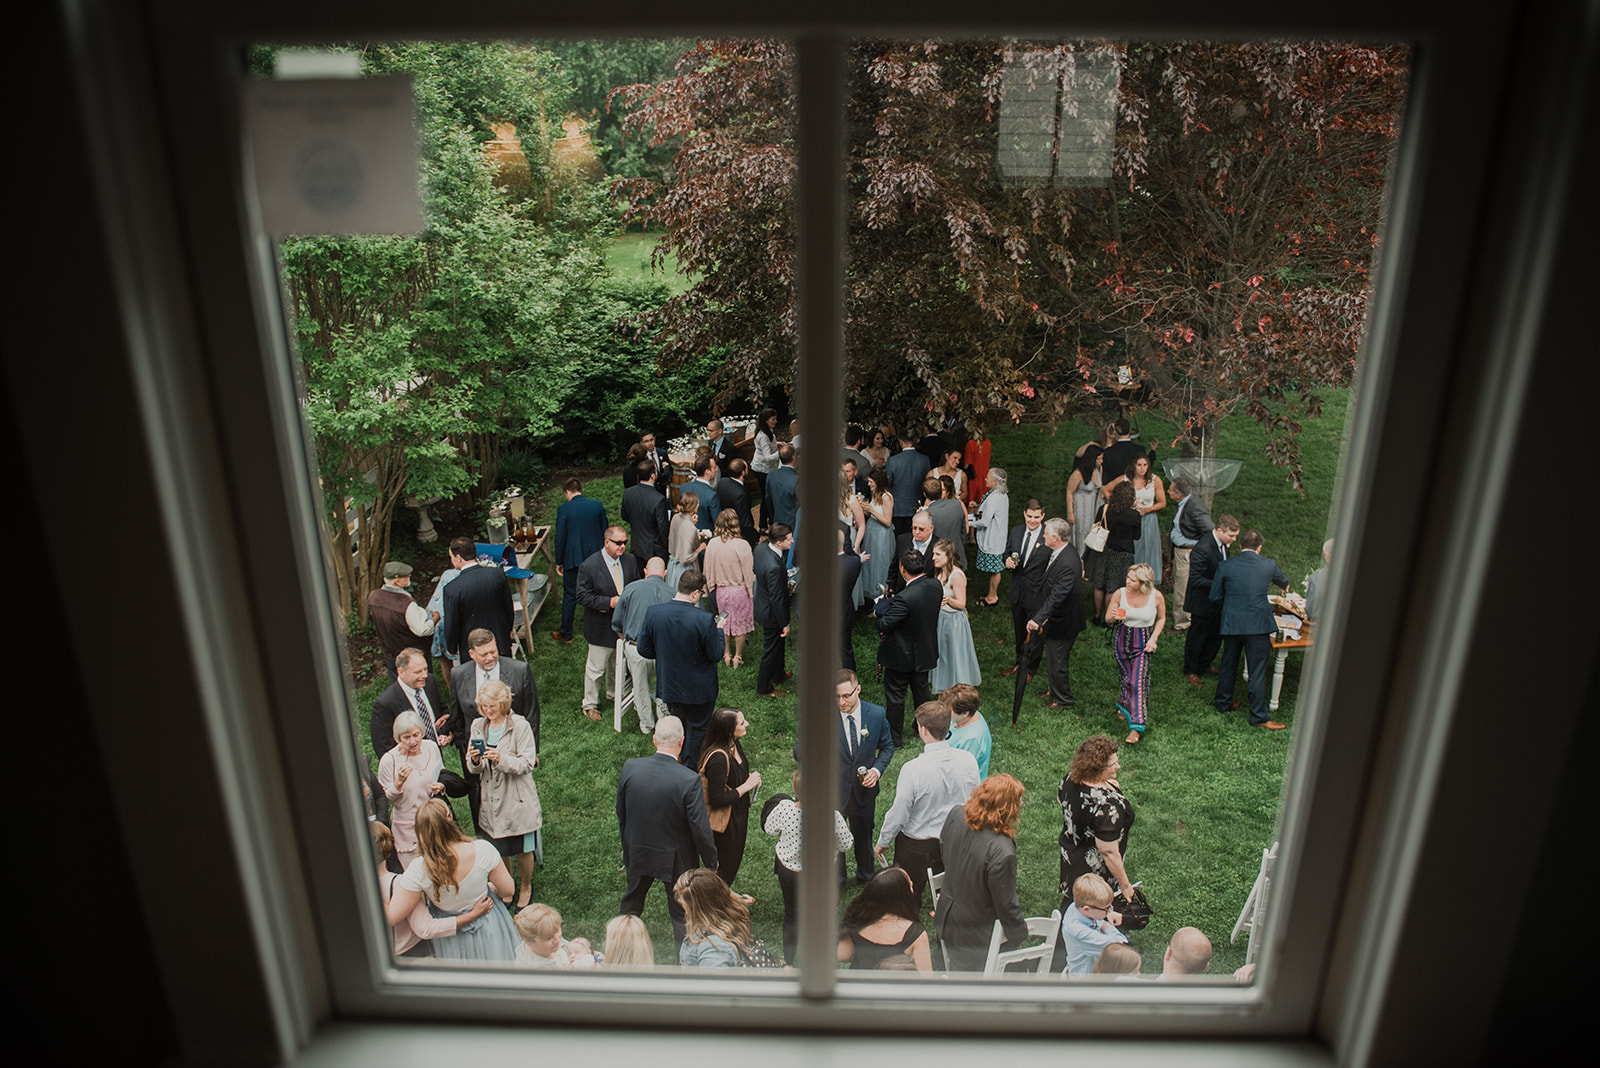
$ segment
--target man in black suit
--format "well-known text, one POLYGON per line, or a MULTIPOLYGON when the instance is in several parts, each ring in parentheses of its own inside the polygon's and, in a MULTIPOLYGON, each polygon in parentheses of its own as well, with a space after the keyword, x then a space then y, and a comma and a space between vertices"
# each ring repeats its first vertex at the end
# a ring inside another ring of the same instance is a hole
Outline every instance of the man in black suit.
MULTIPOLYGON (((378 761, 397 744, 393 736, 393 723, 404 712, 415 711, 423 721, 425 737, 438 745, 441 751, 454 743, 460 751, 464 746, 464 735, 454 733, 450 711, 441 695, 427 659, 419 648, 406 648, 396 658, 396 679, 374 702, 369 721, 370 738, 374 754, 374 761, 378 761)), ((476 822, 478 799, 475 784, 445 769, 440 778, 449 796, 468 798, 476 822)), ((380 791, 372 798, 380 820, 387 816, 387 800, 380 791)))
MULTIPOLYGON (((1014 675, 1021 660, 1028 635, 1027 623, 1042 604, 1044 593, 1044 575, 1051 555, 1044 544, 1042 504, 1036 499, 1029 499, 1024 506, 1024 523, 1011 528, 1005 551, 1006 567, 1012 571, 1007 597, 1011 608, 1015 647, 1013 665, 1002 674, 1014 675)), ((1036 644, 1029 652, 1027 671, 1030 679, 1036 672, 1043 646, 1036 644)))
MULTIPOLYGON (((711 459, 722 477, 729 473, 731 462, 737 457, 732 439, 725 435, 723 424, 719 418, 708 421, 706 428, 708 443, 711 450, 711 459)), ((720 488, 720 476, 717 482, 720 488)))
MULTIPOLYGON (((621 526, 610 526, 605 530, 603 547, 583 562, 579 569, 577 599, 585 607, 584 636, 588 646, 584 684, 583 715, 595 721, 602 720, 598 710, 601 695, 604 690, 603 679, 609 679, 615 656, 617 639, 612 627, 612 612, 625 585, 642 577, 642 573, 633 556, 626 553, 627 533, 621 526)), ((626 702, 629 694, 625 692, 622 699, 626 702)))
POLYGON ((856 663, 851 634, 855 618, 855 608, 853 598, 854 589, 862 569, 861 556, 846 550, 849 544, 848 535, 841 529, 837 532, 840 578, 841 642, 841 667, 854 671, 856 663))
POLYGON ((641 443, 645 448, 647 461, 658 470, 658 485, 671 485, 673 477, 673 469, 668 456, 668 450, 664 447, 657 447, 656 436, 653 432, 645 432, 641 437, 641 443))
POLYGON ((728 461, 717 484, 718 511, 729 509, 734 510, 739 520, 741 536, 753 547, 757 544, 757 532, 752 511, 750 494, 744 482, 748 468, 747 463, 741 458, 734 457, 728 461))
POLYGON ((1103 492, 1108 499, 1110 494, 1109 484, 1117 478, 1125 475, 1127 467, 1146 454, 1146 450, 1130 438, 1131 428, 1126 418, 1119 418, 1113 424, 1118 439, 1104 451, 1102 458, 1102 479, 1107 488, 1103 492))
POLYGON ((452 566, 462 572, 445 587, 442 603, 446 653, 459 664, 469 661, 465 639, 472 630, 485 627, 494 634, 500 654, 509 657, 511 653, 510 638, 514 615, 513 601, 508 581, 500 569, 478 564, 476 543, 470 538, 463 536, 451 540, 449 551, 452 566))
POLYGON ((888 590, 892 595, 905 587, 905 581, 896 563, 909 551, 914 552, 922 558, 924 574, 932 572, 932 549, 935 538, 933 520, 927 510, 918 510, 911 518, 910 532, 898 536, 896 540, 895 559, 891 564, 887 582, 888 590))
POLYGON ((636 649, 642 656, 656 661, 657 697, 667 703, 670 714, 678 719, 686 736, 681 756, 687 766, 697 767, 701 743, 713 713, 719 686, 717 670, 726 646, 725 634, 712 615, 696 607, 705 585, 703 573, 692 566, 680 576, 675 597, 646 610, 636 649))
POLYGON ((943 594, 940 583, 925 574, 925 564, 922 555, 912 550, 900 555, 898 563, 904 585, 898 593, 880 599, 873 607, 882 639, 879 649, 879 660, 883 673, 886 714, 895 746, 901 746, 906 691, 909 685, 917 705, 933 700, 928 675, 938 660, 937 625, 943 594))
POLYGON ((1191 623, 1185 637, 1183 673, 1192 685, 1201 685, 1201 673, 1217 674, 1212 664, 1221 645, 1221 605, 1211 603, 1210 594, 1213 580, 1218 569, 1227 556, 1228 548, 1239 535, 1239 523, 1235 517, 1225 514, 1217 518, 1212 531, 1200 539, 1191 552, 1189 578, 1185 601, 1191 623))
POLYGON ((775 522, 770 526, 768 543, 755 547, 753 564, 754 576, 754 620, 763 628, 763 648, 756 683, 756 694, 774 698, 787 692, 773 687, 788 676, 785 670, 785 641, 790 629, 790 598, 785 558, 793 542, 792 532, 786 524, 775 522))
POLYGON ((1285 725, 1268 718, 1267 693, 1272 635, 1276 628, 1275 616, 1269 600, 1271 586, 1287 589, 1289 581, 1273 560, 1262 555, 1263 539, 1258 530, 1245 530, 1239 537, 1241 552, 1218 567, 1208 599, 1221 608, 1220 628, 1224 644, 1215 704, 1220 712, 1239 709, 1241 702, 1233 697, 1240 656, 1244 656, 1248 674, 1249 724, 1272 731, 1285 729, 1285 725))
POLYGON ((1082 563, 1070 542, 1071 526, 1063 518, 1053 517, 1043 524, 1045 547, 1051 551, 1043 580, 1044 599, 1027 624, 1029 631, 1043 631, 1046 666, 1050 684, 1045 705, 1054 708, 1072 708, 1074 703, 1069 676, 1070 655, 1077 635, 1086 627, 1081 591, 1082 563))
POLYGON ((635 560, 642 569, 651 557, 659 556, 666 559, 669 527, 669 511, 666 498, 657 487, 658 476, 657 469, 647 461, 641 461, 637 466, 639 482, 623 491, 620 508, 621 519, 629 526, 635 560))
POLYGON ((685 935, 685 913, 671 890, 680 874, 697 866, 716 869, 717 858, 700 775, 678 761, 684 740, 682 721, 671 715, 658 719, 654 733, 655 755, 628 759, 622 767, 617 790, 616 811, 628 884, 618 910, 623 914, 640 915, 651 884, 658 879, 667 885, 668 905, 676 943, 681 945, 685 935))

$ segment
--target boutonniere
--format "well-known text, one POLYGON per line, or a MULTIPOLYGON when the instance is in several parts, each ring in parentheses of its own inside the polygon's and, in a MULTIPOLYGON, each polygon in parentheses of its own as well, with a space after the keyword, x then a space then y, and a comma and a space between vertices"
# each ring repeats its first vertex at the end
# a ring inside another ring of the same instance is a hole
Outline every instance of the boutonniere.
POLYGON ((861 738, 866 738, 870 732, 865 727, 859 729, 859 734, 861 738))

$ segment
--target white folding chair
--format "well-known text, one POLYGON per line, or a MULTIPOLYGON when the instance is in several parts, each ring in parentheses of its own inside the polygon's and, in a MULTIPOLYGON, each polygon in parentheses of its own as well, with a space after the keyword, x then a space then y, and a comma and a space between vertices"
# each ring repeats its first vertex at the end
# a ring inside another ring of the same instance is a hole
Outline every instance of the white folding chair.
POLYGON ((615 666, 614 671, 614 732, 621 733, 626 684, 630 678, 627 672, 623 638, 619 638, 616 643, 614 655, 615 666))
MULTIPOLYGON (((928 883, 932 891, 933 903, 936 914, 940 898, 945 877, 944 872, 936 873, 931 868, 927 869, 928 883)), ((944 970, 949 971, 948 959, 944 944, 941 938, 940 947, 941 958, 944 962, 944 970)))
POLYGON ((1061 914, 1058 908, 1048 917, 1032 917, 1026 919, 1029 938, 1042 937, 1045 941, 1040 945, 1001 952, 1000 947, 1003 939, 1002 924, 997 920, 994 926, 984 972, 985 976, 1002 973, 1010 963, 1038 960, 1035 972, 1040 975, 1047 974, 1060 932, 1061 914))
POLYGON ((1265 922, 1278 852, 1278 842, 1274 842, 1270 849, 1263 849, 1261 863, 1258 875, 1231 933, 1230 944, 1236 943, 1241 931, 1251 934, 1247 948, 1246 963, 1254 963, 1257 953, 1257 943, 1253 936, 1255 929, 1265 922))

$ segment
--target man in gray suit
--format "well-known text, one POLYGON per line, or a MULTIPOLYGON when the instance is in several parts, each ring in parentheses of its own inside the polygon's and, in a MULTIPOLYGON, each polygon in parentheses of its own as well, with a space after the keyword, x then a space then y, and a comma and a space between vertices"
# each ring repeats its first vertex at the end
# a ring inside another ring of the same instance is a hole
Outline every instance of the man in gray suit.
POLYGON ((1172 629, 1176 632, 1186 631, 1190 625, 1189 614, 1184 607, 1187 590, 1192 550, 1199 541, 1214 529, 1214 524, 1203 499, 1192 494, 1187 480, 1181 477, 1174 479, 1168 487, 1169 496, 1179 503, 1168 535, 1173 549, 1173 562, 1172 629))
POLYGON ((911 532, 913 514, 918 510, 922 482, 931 467, 925 458, 915 450, 915 441, 903 435, 900 439, 901 451, 890 457, 885 466, 894 502, 893 516, 895 534, 900 537, 911 532))
POLYGON ((470 632, 467 638, 469 661, 453 669, 450 678, 450 731, 464 755, 472 721, 479 716, 475 695, 488 681, 501 681, 512 691, 512 712, 526 719, 532 728, 537 748, 540 734, 540 708, 536 685, 528 665, 509 657, 500 658, 494 634, 483 627, 470 632))
POLYGON ((671 890, 678 876, 696 866, 716 869, 717 853, 710 825, 701 777, 678 760, 684 741, 684 726, 676 716, 658 718, 654 732, 655 755, 629 759, 622 767, 617 790, 616 811, 628 885, 618 910, 623 914, 640 915, 651 884, 658 879, 666 884, 669 911, 676 943, 681 945, 685 935, 685 913, 671 890))

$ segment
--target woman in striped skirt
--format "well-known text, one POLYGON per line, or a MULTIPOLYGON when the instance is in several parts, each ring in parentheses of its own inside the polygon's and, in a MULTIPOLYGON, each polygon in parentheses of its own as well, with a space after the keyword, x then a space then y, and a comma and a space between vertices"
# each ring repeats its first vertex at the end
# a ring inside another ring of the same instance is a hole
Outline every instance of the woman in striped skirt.
POLYGON ((1166 612, 1164 597, 1155 587, 1153 570, 1149 564, 1137 563, 1128 569, 1124 587, 1108 599, 1106 622, 1115 625, 1113 640, 1114 655, 1121 672, 1121 689, 1117 709, 1131 727, 1124 744, 1137 745, 1147 727, 1147 708, 1149 684, 1149 656, 1156 651, 1158 639, 1165 626, 1166 612))

